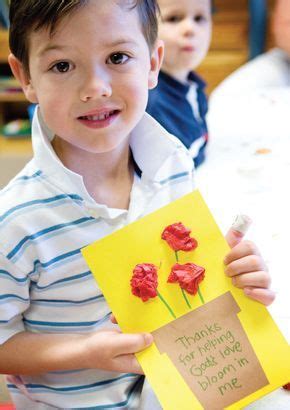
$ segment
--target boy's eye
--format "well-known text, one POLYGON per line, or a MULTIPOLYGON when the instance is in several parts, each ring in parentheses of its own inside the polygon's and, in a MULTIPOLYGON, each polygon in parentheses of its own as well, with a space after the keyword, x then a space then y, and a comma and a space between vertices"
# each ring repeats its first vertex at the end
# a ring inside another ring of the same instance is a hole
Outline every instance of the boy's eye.
POLYGON ((198 23, 201 22, 205 21, 206 20, 205 16, 201 15, 198 15, 194 17, 194 21, 198 23))
POLYGON ((130 57, 127 55, 123 53, 113 53, 115 54, 111 54, 108 59, 108 63, 111 64, 118 65, 126 63, 128 61, 130 57))
POLYGON ((61 73, 65 73, 69 71, 71 67, 70 68, 70 63, 68 62, 63 62, 65 61, 61 62, 60 62, 56 64, 52 67, 53 71, 55 71, 61 73))
POLYGON ((164 19, 165 22, 174 23, 180 22, 182 19, 182 17, 178 15, 171 15, 164 19))

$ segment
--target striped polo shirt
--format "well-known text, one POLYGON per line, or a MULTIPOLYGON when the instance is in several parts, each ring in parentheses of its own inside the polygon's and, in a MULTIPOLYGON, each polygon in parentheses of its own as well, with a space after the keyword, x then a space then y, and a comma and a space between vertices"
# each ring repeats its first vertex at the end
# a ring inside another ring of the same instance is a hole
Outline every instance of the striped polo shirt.
MULTIPOLYGON (((19 332, 66 334, 93 332, 112 325, 109 320, 110 310, 81 253, 81 248, 97 240, 188 193, 194 189, 193 164, 190 156, 178 139, 170 135, 152 118, 146 113, 130 135, 130 145, 134 159, 141 171, 141 175, 135 175, 131 193, 129 209, 113 209, 95 202, 86 190, 82 177, 63 166, 50 144, 53 137, 42 121, 39 109, 36 109, 33 122, 32 137, 34 157, 18 175, 0 192, 0 344, 19 332)), ((9 382, 8 386, 18 409, 75 408, 98 409, 138 409, 143 377, 133 374, 120 374, 99 370, 80 369, 75 371, 60 371, 34 376, 23 376, 15 378, 16 382, 9 382)))

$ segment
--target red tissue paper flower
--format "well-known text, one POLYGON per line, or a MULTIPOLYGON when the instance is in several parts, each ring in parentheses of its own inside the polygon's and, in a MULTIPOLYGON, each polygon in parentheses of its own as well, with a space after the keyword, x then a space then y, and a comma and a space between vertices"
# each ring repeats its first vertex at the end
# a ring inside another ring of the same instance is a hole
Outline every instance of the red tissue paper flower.
POLYGON ((195 249, 199 245, 195 238, 190 237, 191 230, 187 228, 180 222, 169 225, 166 227, 162 233, 162 239, 166 240, 169 246, 175 251, 183 250, 184 251, 190 251, 195 249))
POLYGON ((282 387, 286 390, 289 390, 290 392, 290 382, 285 385, 282 387))
POLYGON ((157 296, 157 289, 158 283, 157 268, 154 264, 146 263, 141 264, 137 264, 133 271, 133 275, 130 282, 133 295, 141 298, 143 302, 148 300, 157 296))
POLYGON ((202 267, 192 263, 180 264, 176 263, 172 268, 169 276, 167 282, 170 283, 179 283, 180 287, 185 290, 189 293, 193 295, 197 293, 200 282, 204 279, 205 275, 205 269, 202 267))

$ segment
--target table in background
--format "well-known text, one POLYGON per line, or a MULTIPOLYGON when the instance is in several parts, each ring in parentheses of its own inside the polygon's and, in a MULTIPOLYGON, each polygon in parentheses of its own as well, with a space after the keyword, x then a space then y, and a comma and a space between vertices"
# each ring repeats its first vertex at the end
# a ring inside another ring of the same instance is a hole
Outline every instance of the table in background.
POLYGON ((240 139, 233 136, 232 140, 211 137, 206 161, 196 172, 198 185, 223 232, 227 231, 237 213, 247 213, 254 221, 247 237, 255 241, 261 250, 271 272, 273 289, 278 293, 276 299, 269 309, 290 344, 290 268, 288 263, 290 222, 289 214, 290 206, 290 187, 289 182, 290 174, 289 139, 287 133, 283 135, 274 135, 266 140, 261 136, 240 139))

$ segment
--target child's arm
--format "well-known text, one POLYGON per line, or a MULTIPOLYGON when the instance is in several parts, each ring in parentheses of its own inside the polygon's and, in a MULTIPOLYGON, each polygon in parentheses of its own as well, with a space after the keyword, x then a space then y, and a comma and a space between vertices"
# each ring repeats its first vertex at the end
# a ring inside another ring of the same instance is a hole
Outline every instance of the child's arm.
POLYGON ((264 261, 255 244, 249 241, 241 241, 232 247, 231 251, 226 255, 224 262, 226 266, 225 273, 232 278, 232 283, 237 287, 243 289, 245 294, 251 298, 257 300, 265 305, 269 305, 275 300, 275 293, 270 289, 271 279, 264 261))
POLYGON ((0 284, 0 296, 1 300, 0 307, 0 374, 31 375, 54 371, 74 370, 88 368, 96 368, 118 372, 143 373, 133 353, 143 349, 152 343, 152 336, 148 334, 122 334, 116 330, 105 330, 92 333, 80 334, 41 334, 26 332, 23 323, 23 315, 30 305, 29 296, 29 289, 30 283, 29 276, 4 255, 0 249, 0 269, 1 273, 0 284))
POLYGON ((68 335, 48 334, 37 334, 26 332, 22 332, 15 335, 0 346, 0 374, 14 374, 31 375, 44 373, 54 371, 60 371, 81 369, 88 368, 92 369, 96 368, 110 371, 134 373, 143 373, 133 353, 143 350, 152 343, 153 339, 150 334, 123 334, 115 330, 105 330, 88 334, 72 334, 68 335))

